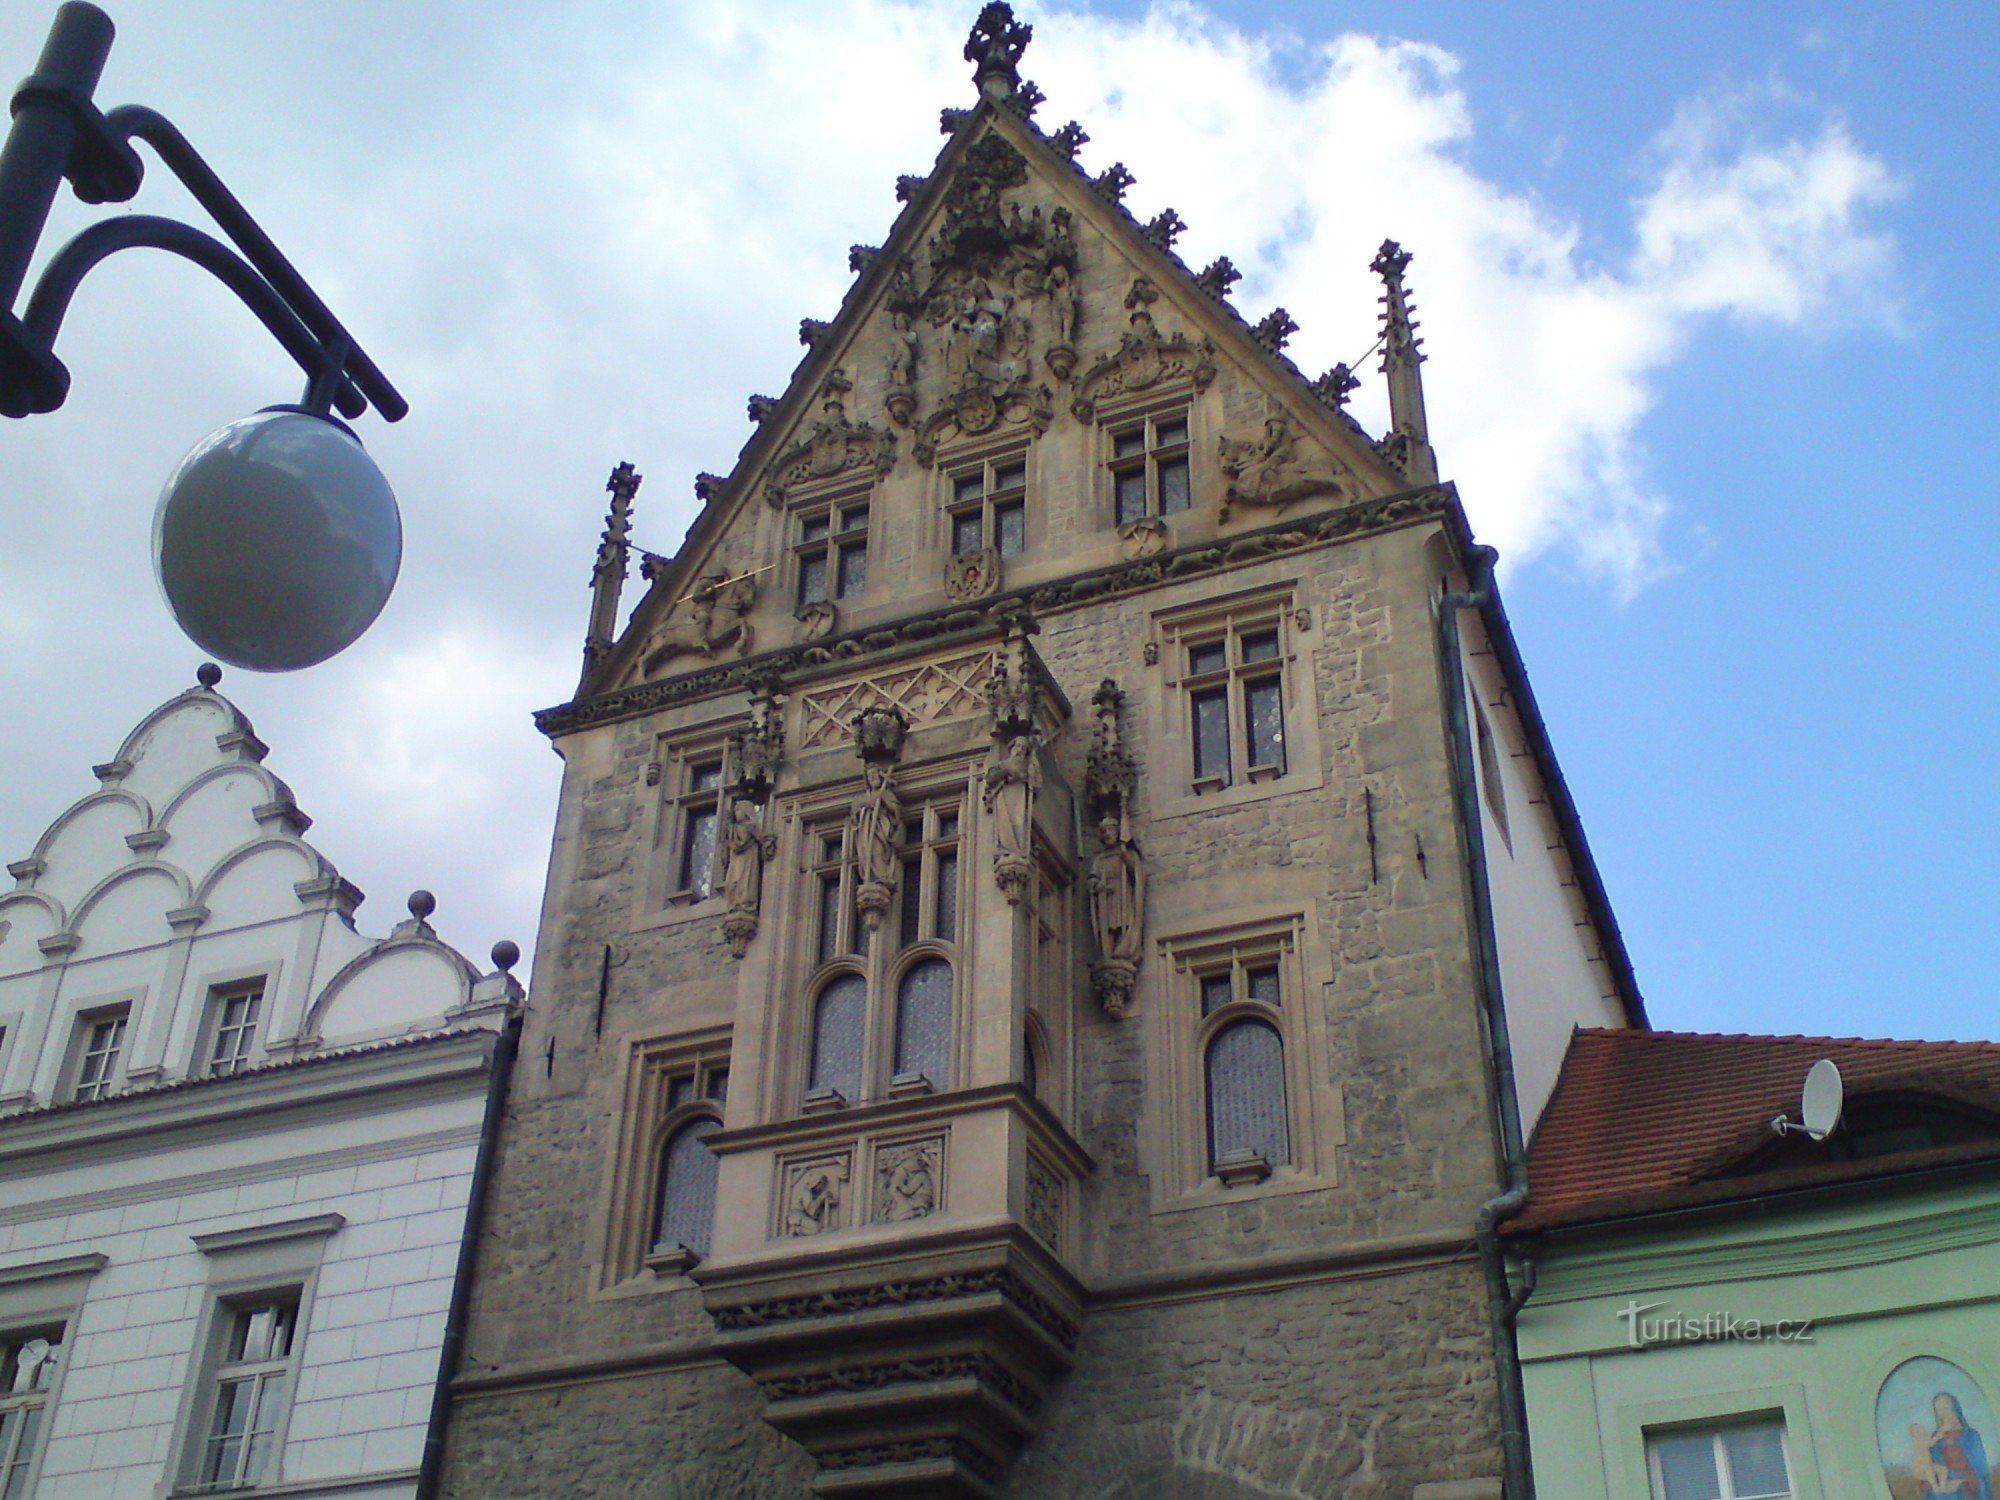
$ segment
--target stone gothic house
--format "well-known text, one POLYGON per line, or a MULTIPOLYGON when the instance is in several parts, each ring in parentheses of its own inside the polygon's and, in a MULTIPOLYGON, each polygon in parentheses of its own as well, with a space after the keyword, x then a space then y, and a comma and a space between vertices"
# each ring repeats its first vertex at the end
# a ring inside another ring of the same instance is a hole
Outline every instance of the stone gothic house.
POLYGON ((1490 577, 1429 443, 1400 249, 1380 254, 1393 431, 1376 438, 1346 414, 1347 370, 1307 379, 1283 354, 1291 319, 1238 315, 1226 259, 1197 272, 1175 256, 1176 214, 1140 223, 1120 205, 1129 174, 1079 166, 1080 127, 1045 130, 1018 64, 1029 30, 990 4, 966 46, 978 86, 928 176, 906 178, 886 245, 853 251, 854 286, 834 320, 801 325, 808 351, 782 397, 750 399, 756 430, 730 474, 697 481, 705 506, 675 558, 642 557, 647 593, 618 632, 636 474, 615 472, 580 687, 538 720, 566 764, 534 988, 477 1261, 466 1356, 454 1385, 445 1492, 459 1496, 1495 1497, 1523 1459, 1507 1285, 1491 1228, 1520 1202, 1522 1148, 1574 1027, 1644 1025, 1641 1002, 1490 577))

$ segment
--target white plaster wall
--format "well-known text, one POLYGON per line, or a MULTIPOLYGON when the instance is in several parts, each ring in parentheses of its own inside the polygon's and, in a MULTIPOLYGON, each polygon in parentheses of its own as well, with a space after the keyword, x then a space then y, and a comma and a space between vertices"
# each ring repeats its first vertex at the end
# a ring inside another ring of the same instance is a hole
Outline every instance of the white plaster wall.
MULTIPOLYGON (((1468 651, 1467 680, 1496 738, 1509 823, 1504 837, 1486 802, 1484 774, 1475 743, 1473 752, 1502 980, 1524 1136, 1531 1133, 1554 1087, 1572 1031, 1577 1027, 1618 1027, 1628 1024, 1581 895, 1571 882, 1568 860, 1510 697, 1503 699, 1501 675, 1491 656, 1468 651)), ((1462 615, 1470 646, 1479 628, 1474 615, 1462 615)))
MULTIPOLYGON (((10 1180, 0 1208, 0 1269, 95 1251, 108 1257, 69 1328, 36 1494, 86 1500, 152 1497, 174 1477, 166 1473, 209 1289, 210 1263, 191 1236, 337 1212, 348 1222, 326 1241, 299 1351, 299 1374, 278 1472, 263 1483, 304 1483, 339 1478, 341 1495, 376 1493, 352 1488, 350 1476, 411 1472, 421 1460, 484 1102, 484 1074, 471 1074, 458 1098, 144 1154, 123 1154, 10 1180)), ((409 1495, 415 1483, 406 1475, 378 1493, 409 1495)))

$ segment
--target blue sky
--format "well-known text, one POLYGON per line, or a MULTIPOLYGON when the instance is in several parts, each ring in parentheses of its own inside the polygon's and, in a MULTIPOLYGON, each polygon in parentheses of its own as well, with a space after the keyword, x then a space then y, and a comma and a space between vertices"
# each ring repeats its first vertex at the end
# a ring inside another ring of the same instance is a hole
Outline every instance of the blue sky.
MULTIPOLYGON (((1504 546, 1508 606, 1657 1023, 1685 1028, 1972 1037, 1997 1035, 1993 769, 2000 740, 1985 646, 1993 523, 1994 88, 2000 16, 1991 6, 1364 4, 1022 6, 1038 26, 1025 71, 1093 132, 1086 163, 1134 165, 1134 209, 1185 211, 1191 262, 1225 250, 1250 272, 1236 300, 1252 317, 1281 300, 1306 324, 1292 349, 1308 367, 1358 355, 1374 336, 1367 250, 1389 232, 1416 251, 1438 448, 1483 533, 1504 546)), ((413 885, 436 889, 445 934, 475 952, 503 934, 531 945, 555 791, 555 762, 525 720, 571 684, 606 470, 629 457, 644 471, 638 539, 664 553, 692 517, 691 475, 725 468, 745 435, 742 395, 783 385, 798 319, 838 304, 848 243, 879 241, 894 214, 893 177, 929 164, 937 108, 970 95, 957 49, 976 6, 911 0, 612 0, 563 8, 453 0, 375 9, 317 0, 126 0, 103 99, 155 103, 183 124, 413 398, 410 421, 363 431, 403 493, 410 550, 399 595, 360 647, 294 680, 228 677, 340 867, 373 893, 363 924, 384 931, 413 885)), ((132 258, 89 283, 63 338, 78 384, 68 409, 0 432, 0 779, 0 847, 18 858, 144 710, 191 680, 198 654, 172 636, 146 577, 145 520, 160 477, 203 431, 294 390, 264 336, 189 272, 132 258)), ((0 72, 26 72, 54 5, 0 11, 0 72)), ((176 196, 157 172, 138 207, 173 212, 176 196)))

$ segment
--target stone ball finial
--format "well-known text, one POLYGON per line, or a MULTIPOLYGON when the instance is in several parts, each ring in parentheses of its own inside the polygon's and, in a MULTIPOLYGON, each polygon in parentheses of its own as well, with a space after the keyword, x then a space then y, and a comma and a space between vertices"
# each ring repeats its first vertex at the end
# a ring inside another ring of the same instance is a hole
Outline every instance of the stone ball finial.
POLYGON ((500 972, 510 972, 519 960, 522 955, 517 944, 510 940, 502 939, 494 944, 491 953, 492 961, 500 972))
POLYGON ((426 920, 436 910, 437 902, 435 896, 427 890, 419 889, 412 892, 408 898, 407 908, 413 917, 420 921, 426 920))
POLYGON ((222 668, 214 662, 203 662, 197 669, 197 682, 204 689, 213 690, 221 680, 222 668))

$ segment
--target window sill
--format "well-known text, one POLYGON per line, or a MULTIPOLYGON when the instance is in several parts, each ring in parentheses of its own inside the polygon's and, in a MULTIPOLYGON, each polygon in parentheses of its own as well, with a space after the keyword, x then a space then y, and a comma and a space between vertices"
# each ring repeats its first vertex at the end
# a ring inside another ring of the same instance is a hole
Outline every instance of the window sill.
POLYGON ((663 905, 655 906, 651 900, 642 898, 630 928, 635 931, 665 926, 699 918, 723 915, 727 903, 720 894, 694 900, 691 893, 677 893, 667 897, 663 905))
POLYGON ((1243 780, 1231 783, 1212 778, 1184 784, 1189 789, 1162 804, 1154 811, 1155 822, 1194 813, 1220 811, 1273 796, 1315 790, 1322 786, 1323 778, 1315 771, 1294 766, 1281 771, 1252 772, 1243 780))

